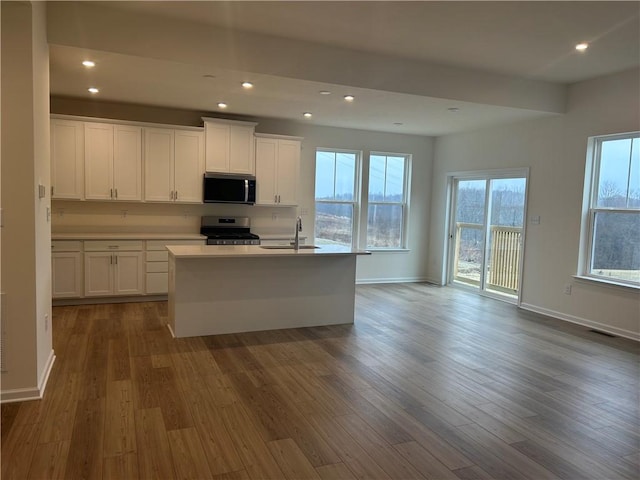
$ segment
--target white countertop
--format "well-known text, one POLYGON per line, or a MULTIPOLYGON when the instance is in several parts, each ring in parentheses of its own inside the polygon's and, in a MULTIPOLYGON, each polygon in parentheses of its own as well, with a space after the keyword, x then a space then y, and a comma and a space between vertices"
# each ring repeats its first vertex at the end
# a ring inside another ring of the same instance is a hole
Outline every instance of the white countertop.
POLYGON ((52 240, 206 240, 206 236, 201 235, 197 233, 85 233, 81 232, 75 233, 56 233, 52 232, 51 237, 52 240))
POLYGON ((282 257, 299 256, 350 255, 370 255, 368 251, 339 246, 321 246, 315 249, 305 248, 299 250, 289 249, 267 249, 257 245, 197 245, 193 246, 167 246, 170 256, 177 258, 217 258, 240 257, 257 257, 278 256, 282 257))

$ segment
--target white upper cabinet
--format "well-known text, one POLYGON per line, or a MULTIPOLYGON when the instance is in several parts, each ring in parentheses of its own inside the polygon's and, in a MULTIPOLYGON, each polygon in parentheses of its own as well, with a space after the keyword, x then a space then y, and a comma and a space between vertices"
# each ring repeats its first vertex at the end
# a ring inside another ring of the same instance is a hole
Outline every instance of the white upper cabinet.
POLYGON ((145 128, 145 201, 152 201, 194 203, 202 203, 202 188, 204 168, 204 140, 202 131, 168 129, 160 128, 145 128))
POLYGON ((141 127, 87 122, 84 126, 85 152, 85 198, 93 200, 107 200, 138 201, 142 199, 142 163, 141 140, 141 127))
POLYGON ((262 205, 285 206, 296 206, 298 202, 297 196, 299 179, 301 139, 297 137, 272 136, 260 134, 256 134, 255 144, 256 152, 256 204, 262 205))
POLYGON ((213 172, 254 175, 255 171, 254 141, 253 136, 256 123, 248 122, 228 121, 203 117, 205 128, 205 144, 206 172, 213 172))
POLYGON ((82 199, 84 195, 83 179, 84 175, 84 126, 83 122, 58 119, 51 119, 51 175, 52 199, 82 199))
POLYGON ((199 203, 203 203, 203 175, 205 170, 204 159, 204 136, 203 132, 199 131, 175 130, 175 152, 174 157, 175 161, 174 174, 174 201, 180 202, 199 203))
POLYGON ((173 201, 173 197, 174 183, 173 179, 174 161, 174 131, 169 129, 144 128, 144 145, 145 188, 144 199, 147 201, 157 201, 166 202, 173 201))

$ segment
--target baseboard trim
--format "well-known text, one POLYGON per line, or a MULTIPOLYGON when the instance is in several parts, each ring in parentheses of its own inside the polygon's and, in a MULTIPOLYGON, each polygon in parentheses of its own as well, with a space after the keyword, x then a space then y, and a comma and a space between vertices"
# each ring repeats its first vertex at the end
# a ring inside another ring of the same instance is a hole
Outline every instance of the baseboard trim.
POLYGON ((356 285, 377 284, 402 283, 415 283, 430 282, 426 277, 404 277, 400 278, 397 277, 393 278, 384 278, 362 279, 356 279, 356 285))
POLYGON ((169 295, 143 295, 139 296, 130 296, 108 297, 90 297, 80 298, 58 299, 54 299, 52 302, 52 306, 88 305, 97 304, 129 303, 167 301, 169 295))
POLYGON ((518 308, 547 316, 597 330, 633 340, 640 341, 640 332, 635 332, 628 330, 615 327, 579 317, 562 313, 557 311, 525 303, 521 303, 518 308))
POLYGON ((41 379, 39 387, 40 394, 41 398, 44 394, 50 375, 52 369, 56 358, 54 350, 52 349, 46 364, 44 374, 41 379))
POLYGON ((5 390, 0 393, 0 404, 20 402, 42 399, 56 358, 54 351, 51 350, 43 375, 37 388, 29 388, 5 390))

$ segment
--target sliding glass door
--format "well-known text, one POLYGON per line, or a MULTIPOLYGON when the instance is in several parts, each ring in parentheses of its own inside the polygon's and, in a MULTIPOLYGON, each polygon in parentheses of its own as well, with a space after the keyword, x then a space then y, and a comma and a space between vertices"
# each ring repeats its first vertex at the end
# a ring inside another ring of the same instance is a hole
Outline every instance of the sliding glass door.
POLYGON ((526 175, 496 177, 479 175, 474 177, 453 177, 452 211, 453 215, 450 233, 450 279, 452 283, 464 285, 492 295, 515 301, 518 297, 520 286, 526 193, 526 175))

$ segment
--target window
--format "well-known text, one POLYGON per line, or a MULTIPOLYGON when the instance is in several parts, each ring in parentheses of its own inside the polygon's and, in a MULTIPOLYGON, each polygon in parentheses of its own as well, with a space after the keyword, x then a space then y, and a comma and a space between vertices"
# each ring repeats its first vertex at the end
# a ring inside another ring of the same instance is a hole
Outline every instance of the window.
POLYGON ((588 252, 586 259, 585 273, 589 276, 639 286, 640 282, 640 132, 630 134, 593 138, 592 176, 588 216, 589 225, 588 252))
POLYGON ((367 232, 367 248, 390 248, 397 249, 404 248, 405 228, 405 222, 407 206, 406 184, 408 165, 408 156, 402 155, 371 153, 369 161, 368 211, 367 232))
POLYGON ((316 150, 316 168, 315 191, 316 208, 315 219, 315 244, 335 244, 347 246, 355 246, 355 234, 357 222, 358 206, 358 190, 357 192, 360 153, 352 151, 322 150, 316 150))

